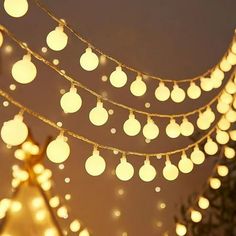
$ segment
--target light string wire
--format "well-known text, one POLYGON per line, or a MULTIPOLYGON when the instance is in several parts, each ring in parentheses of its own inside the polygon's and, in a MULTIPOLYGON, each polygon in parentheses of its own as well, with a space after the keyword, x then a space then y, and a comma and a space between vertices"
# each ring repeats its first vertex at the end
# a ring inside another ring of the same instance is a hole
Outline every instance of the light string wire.
POLYGON ((184 148, 177 149, 172 151, 156 153, 145 153, 132 151, 124 150, 114 147, 101 144, 100 144, 85 137, 74 132, 58 126, 56 123, 42 115, 21 104, 21 103, 12 98, 10 95, 1 89, 0 90, 0 96, 4 98, 10 102, 13 105, 19 108, 20 108, 21 111, 25 112, 41 121, 46 124, 60 131, 60 133, 66 133, 70 136, 87 143, 92 145, 98 148, 112 151, 116 151, 125 155, 132 155, 146 157, 155 157, 160 156, 162 157, 179 153, 184 152, 199 144, 211 135, 217 128, 218 122, 213 126, 209 132, 208 132, 202 137, 197 141, 191 144, 190 144, 184 148))
MULTIPOLYGON (((105 53, 100 49, 95 46, 90 42, 82 36, 67 23, 63 20, 56 17, 54 13, 46 7, 47 6, 40 1, 38 0, 33 0, 37 6, 49 16, 49 17, 63 26, 71 32, 77 38, 82 42, 87 45, 95 51, 100 54, 105 56, 106 58, 120 66, 139 75, 143 75, 161 82, 176 83, 181 83, 192 82, 198 80, 202 77, 206 76, 210 73, 218 66, 220 62, 216 65, 212 67, 207 71, 201 75, 195 77, 190 79, 174 80, 167 79, 163 79, 157 76, 152 75, 146 72, 142 72, 121 62, 120 61, 105 53)), ((235 35, 234 35, 229 47, 227 51, 224 55, 223 58, 227 55, 234 41, 235 35)))
MULTIPOLYGON (((218 100, 224 90, 224 86, 217 95, 209 102, 203 106, 192 111, 186 113, 176 114, 167 114, 151 113, 139 110, 117 102, 105 97, 90 89, 86 86, 81 83, 65 73, 55 65, 28 47, 25 43, 21 41, 11 32, 5 27, 2 25, 0 25, 0 29, 18 45, 32 55, 38 60, 40 61, 52 69, 73 85, 75 85, 79 87, 97 98, 107 102, 116 106, 124 109, 130 111, 150 117, 171 118, 187 117, 196 113, 198 113, 204 110, 218 100)), ((235 69, 232 73, 232 74, 235 73, 235 69)))

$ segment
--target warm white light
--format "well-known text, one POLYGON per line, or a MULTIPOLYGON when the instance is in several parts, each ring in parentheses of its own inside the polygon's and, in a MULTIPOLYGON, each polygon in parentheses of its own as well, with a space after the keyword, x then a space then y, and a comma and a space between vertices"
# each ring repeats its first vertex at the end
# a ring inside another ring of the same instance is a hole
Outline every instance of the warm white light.
POLYGON ((103 107, 103 103, 100 101, 98 101, 96 107, 91 110, 89 114, 89 118, 92 124, 97 126, 101 126, 104 125, 107 121, 109 116, 107 110, 103 107))
POLYGON ((186 95, 184 90, 181 88, 176 84, 173 86, 173 90, 171 92, 171 98, 174 102, 179 103, 183 102, 185 98, 186 95))
POLYGON ((2 46, 3 42, 3 36, 1 30, 0 32, 0 48, 2 46))
POLYGON ((194 166, 192 161, 188 158, 187 158, 186 154, 182 154, 181 158, 178 164, 179 170, 183 173, 190 173, 193 169, 194 166))
POLYGON ((211 91, 213 88, 213 84, 211 79, 209 78, 203 78, 205 77, 201 78, 200 83, 201 81, 200 85, 202 90, 205 91, 211 91))
POLYGON ((35 66, 31 61, 31 55, 29 54, 25 55, 24 55, 22 60, 20 60, 15 63, 14 64, 12 68, 12 75, 14 79, 15 80, 19 83, 23 84, 27 84, 33 81, 35 78, 37 74, 37 70, 35 66))
POLYGON ((143 128, 143 134, 146 139, 151 140, 157 138, 159 134, 159 129, 158 127, 150 117, 148 117, 147 122, 143 128))
POLYGON ((230 94, 235 94, 236 92, 236 85, 233 81, 229 81, 226 85, 225 87, 225 91, 230 94))
POLYGON ((231 104, 233 100, 233 96, 225 91, 220 95, 220 99, 223 103, 230 104, 231 104))
POLYGON ((12 212, 19 212, 22 208, 22 204, 18 201, 12 201, 11 204, 10 208, 12 212))
POLYGON ((229 104, 222 102, 224 101, 219 100, 217 104, 217 111, 222 114, 224 114, 228 111, 230 107, 229 104))
POLYGON ((97 55, 93 52, 91 48, 88 47, 85 51, 86 52, 82 54, 80 58, 80 64, 83 69, 87 71, 91 71, 95 70, 98 66, 99 64, 99 60, 97 55))
POLYGON ((234 42, 233 43, 231 49, 231 50, 235 55, 236 53, 236 41, 234 42))
POLYGON ((166 133, 168 137, 172 138, 176 138, 180 135, 181 129, 180 131, 180 126, 178 125, 174 119, 171 119, 169 124, 167 125, 166 129, 166 133))
POLYGON ((160 82, 158 87, 157 87, 155 91, 155 95, 156 99, 160 101, 164 101, 168 100, 168 99, 170 96, 170 91, 168 87, 167 88, 163 82, 160 82))
POLYGON ((55 163, 61 163, 65 161, 66 161, 69 156, 70 152, 70 148, 66 141, 65 142, 65 138, 63 135, 59 135, 55 140, 51 141, 47 147, 46 153, 49 160, 55 163))
POLYGON ((236 130, 231 130, 229 133, 231 140, 236 141, 236 130))
POLYGON ((55 208, 59 206, 60 202, 60 200, 58 196, 53 196, 55 197, 52 197, 49 201, 50 206, 53 208, 55 208))
POLYGON ((221 185, 221 181, 217 178, 211 178, 209 182, 211 188, 217 190, 215 189, 219 189, 221 185))
POLYGON ((58 233, 55 228, 48 228, 50 229, 46 229, 43 236, 53 236, 58 234, 58 233))
POLYGON ((224 144, 228 143, 230 138, 228 133, 224 131, 218 130, 216 132, 216 141, 220 144, 224 145, 224 144))
POLYGON ((191 220, 196 223, 199 223, 202 219, 202 215, 199 211, 193 210, 191 212, 191 220))
POLYGON ((223 117, 219 120, 218 125, 219 129, 226 131, 227 130, 230 128, 231 124, 225 117, 223 117))
POLYGON ((141 125, 139 121, 135 118, 135 115, 131 112, 130 111, 129 118, 129 119, 125 121, 124 126, 123 124, 123 129, 126 134, 130 136, 135 136, 139 133, 141 129, 141 125))
POLYGON ((198 147, 199 146, 196 146, 191 154, 190 159, 191 157, 192 162, 197 165, 199 165, 203 163, 205 159, 205 155, 204 152, 201 151, 198 147))
POLYGON ((204 197, 200 197, 198 201, 198 206, 202 209, 204 210, 208 208, 210 204, 210 203, 208 199, 204 197))
POLYGON ((75 220, 71 222, 70 226, 70 230, 73 232, 78 232, 80 230, 81 226, 80 222, 77 220, 75 220))
POLYGON ((140 178, 144 181, 147 182, 149 182, 153 180, 156 176, 156 172, 155 168, 151 165, 149 160, 147 158, 144 162, 144 165, 140 168, 139 173, 140 178))
POLYGON ((82 100, 80 96, 77 92, 77 89, 75 87, 71 87, 69 92, 66 93, 61 97, 60 104, 65 113, 74 113, 78 111, 81 108, 82 104, 82 100))
POLYGON ((87 229, 82 230, 79 234, 79 236, 90 236, 90 235, 87 229))
POLYGON ((212 110, 211 107, 209 107, 202 113, 203 119, 208 121, 208 123, 210 123, 214 122, 215 118, 215 114, 212 110))
POLYGON ((203 130, 207 130, 211 125, 211 124, 210 120, 205 117, 203 113, 199 113, 199 116, 197 120, 197 125, 199 129, 203 130))
POLYGON ((28 4, 27 0, 5 0, 4 3, 4 8, 7 13, 11 16, 16 18, 24 16, 27 13, 28 9, 28 4))
POLYGON ((20 160, 24 160, 26 157, 26 153, 21 149, 17 149, 16 151, 15 149, 14 155, 16 159, 20 160))
POLYGON ((212 77, 214 81, 220 80, 221 82, 224 78, 224 72, 218 68, 215 68, 213 72, 211 74, 211 79, 212 77))
POLYGON ((228 63, 229 63, 233 66, 236 65, 236 54, 235 54, 231 52, 228 53, 230 54, 228 54, 226 59, 228 63))
POLYGON ((225 147, 224 153, 226 158, 229 159, 233 159, 235 157, 236 153, 234 149, 230 147, 225 147))
POLYGON ((55 51, 60 51, 64 49, 67 45, 68 40, 68 36, 64 33, 64 29, 63 26, 59 26, 54 29, 56 30, 51 31, 47 36, 46 41, 49 48, 55 51))
POLYGON ((231 65, 227 60, 225 57, 221 62, 220 64, 220 68, 223 72, 227 72, 231 70, 232 66, 231 65))
POLYGON ((143 96, 145 93, 147 89, 147 87, 145 83, 142 79, 142 77, 138 75, 136 78, 136 80, 131 83, 130 89, 131 93, 135 96, 143 96))
POLYGON ((17 146, 24 142, 28 136, 28 129, 26 125, 23 121, 23 116, 19 115, 16 115, 13 120, 9 120, 9 121, 3 123, 3 125, 1 129, 1 136, 3 141, 7 144, 13 146, 17 146))
POLYGON ((224 177, 228 175, 229 171, 228 167, 224 165, 219 165, 217 168, 217 173, 222 177, 224 177))
POLYGON ((117 88, 121 88, 122 87, 126 84, 127 80, 127 76, 125 72, 123 70, 122 72, 122 67, 119 66, 115 68, 117 69, 111 73, 110 77, 110 81, 113 86, 117 88))
POLYGON ((127 181, 131 179, 132 178, 134 174, 134 170, 133 166, 129 163, 127 161, 125 157, 122 157, 119 164, 116 168, 116 174, 119 179, 123 181, 127 181))
POLYGON ((67 217, 68 219, 68 212, 66 207, 64 206, 60 206, 62 207, 58 208, 57 213, 58 217, 66 219, 67 217))
POLYGON ((192 83, 191 81, 190 86, 187 91, 188 96, 192 99, 196 99, 200 97, 201 95, 201 90, 199 86, 197 86, 193 81, 192 83))
POLYGON ((236 122, 236 111, 235 111, 231 108, 230 108, 225 115, 225 117, 228 121, 232 123, 236 122))
POLYGON ((177 167, 174 165, 168 160, 167 160, 165 164, 165 166, 163 170, 163 175, 165 178, 166 179, 170 181, 171 181, 175 180, 178 176, 179 175, 179 171, 177 167))
POLYGON ((41 221, 45 220, 46 216, 46 214, 45 210, 42 210, 38 211, 35 215, 35 217, 37 221, 41 221))
POLYGON ((205 152, 209 155, 214 155, 216 154, 218 150, 218 146, 217 143, 216 143, 210 138, 208 138, 206 143, 204 147, 205 152))
POLYGON ((183 236, 187 234, 187 229, 185 225, 178 223, 176 225, 176 234, 179 236, 183 236))
POLYGON ((192 123, 188 121, 188 119, 187 118, 183 118, 182 122, 180 126, 180 131, 183 136, 190 136, 192 135, 194 131, 194 127, 192 123))
POLYGON ((85 166, 86 170, 89 174, 93 176, 97 176, 101 175, 104 171, 106 166, 105 160, 99 155, 99 151, 95 148, 94 148, 92 156, 89 157, 86 161, 85 166))

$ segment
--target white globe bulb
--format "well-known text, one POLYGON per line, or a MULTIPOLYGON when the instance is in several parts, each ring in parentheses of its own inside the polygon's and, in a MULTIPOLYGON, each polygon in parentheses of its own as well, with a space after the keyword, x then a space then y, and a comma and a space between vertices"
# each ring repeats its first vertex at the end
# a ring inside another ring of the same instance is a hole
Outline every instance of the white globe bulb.
POLYGON ((155 92, 155 96, 157 100, 161 101, 165 101, 169 99, 170 95, 170 91, 168 87, 167 88, 163 82, 160 82, 158 87, 156 88, 155 92))
POLYGON ((214 122, 215 118, 215 114, 214 113, 210 107, 208 107, 202 114, 204 120, 208 120, 209 122, 207 123, 211 123, 214 122))
POLYGON ((223 72, 227 72, 231 70, 232 67, 230 63, 224 58, 221 62, 220 64, 220 68, 223 72))
POLYGON ((231 140, 236 141, 236 130, 230 130, 229 134, 231 139, 231 140))
POLYGON ((51 141, 47 147, 47 149, 46 151, 48 159, 54 163, 62 163, 67 160, 70 154, 70 148, 68 144, 65 140, 65 138, 63 135, 59 135, 55 140, 51 141))
POLYGON ((140 178, 145 182, 149 182, 153 180, 156 176, 156 172, 155 168, 151 165, 149 160, 145 160, 144 165, 140 168, 139 173, 140 178))
POLYGON ((223 117, 219 120, 218 125, 218 127, 222 130, 226 131, 227 130, 230 128, 231 124, 225 117, 223 117))
POLYGON ((210 119, 209 121, 202 113, 200 113, 198 118, 197 121, 197 125, 199 129, 203 130, 207 130, 211 125, 210 119))
POLYGON ((71 222, 70 225, 70 229, 71 231, 76 233, 77 232, 80 230, 81 226, 80 222, 77 220, 75 220, 71 222))
POLYGON ((227 159, 231 159, 235 158, 236 152, 233 148, 229 147, 226 146, 224 152, 224 154, 227 159))
POLYGON ((184 118, 180 126, 180 131, 183 136, 190 136, 192 135, 194 131, 194 127, 192 123, 187 120, 189 119, 185 118, 184 118))
POLYGON ((158 127, 151 118, 148 118, 147 122, 143 128, 143 134, 146 139, 151 140, 157 138, 159 134, 159 129, 158 127))
POLYGON ((179 236, 185 236, 187 234, 187 230, 186 226, 178 223, 177 225, 176 223, 176 234, 179 236))
POLYGON ((23 56, 23 59, 18 61, 15 63, 14 64, 12 68, 12 75, 14 79, 18 82, 22 84, 27 84, 33 81, 35 78, 37 74, 37 70, 35 66, 31 61, 31 55, 27 54, 28 55, 23 56))
POLYGON ((49 48, 55 51, 60 51, 64 49, 67 45, 68 40, 68 36, 64 33, 64 29, 63 26, 59 26, 54 29, 56 30, 51 31, 47 36, 46 41, 49 48))
POLYGON ((235 94, 236 92, 236 85, 233 81, 229 81, 226 85, 225 87, 225 91, 230 94, 235 94))
POLYGON ((166 179, 170 181, 171 181, 175 180, 178 176, 179 175, 179 171, 177 167, 175 165, 171 164, 171 162, 170 161, 166 161, 165 167, 164 167, 163 171, 163 175, 165 178, 166 179))
POLYGON ((231 63, 229 64, 233 66, 236 65, 236 54, 235 54, 231 52, 230 51, 226 59, 228 63, 231 63))
POLYGON ((116 168, 116 174, 119 179, 123 181, 127 181, 131 179, 132 178, 134 174, 134 170, 133 166, 129 163, 127 161, 125 157, 122 157, 119 164, 116 168))
POLYGON ((171 119, 169 124, 167 125, 166 129, 166 133, 168 137, 173 138, 177 138, 180 134, 180 127, 176 122, 174 119, 171 119))
POLYGON ((124 72, 120 66, 116 67, 116 70, 111 73, 110 77, 110 81, 113 86, 117 88, 121 88, 122 87, 126 84, 127 80, 127 76, 125 72, 124 72))
POLYGON ((173 87, 173 90, 171 92, 171 97, 172 101, 177 102, 175 103, 180 103, 184 101, 186 94, 185 96, 185 91, 179 87, 179 86, 175 84, 173 87))
POLYGON ((224 114, 228 111, 230 107, 229 104, 224 103, 223 101, 219 100, 217 104, 217 111, 222 114, 224 114))
POLYGON ((135 136, 139 133, 141 129, 141 125, 139 121, 136 119, 134 114, 132 113, 130 113, 128 121, 127 119, 123 125, 123 129, 126 134, 130 136, 135 136))
POLYGON ((143 96, 145 93, 147 89, 147 87, 143 80, 142 81, 142 77, 141 76, 137 76, 135 81, 132 82, 130 88, 131 93, 135 96, 143 96))
POLYGON ((218 130, 217 131, 216 136, 216 140, 219 144, 223 145, 229 142, 230 138, 228 133, 224 131, 218 130))
POLYGON ((224 81, 218 78, 215 78, 211 77, 212 83, 213 84, 213 88, 216 88, 214 89, 221 87, 222 85, 222 81, 224 81))
POLYGON ((233 100, 233 96, 225 91, 221 94, 220 99, 223 103, 230 104, 231 104, 233 100))
POLYGON ((192 99, 196 99, 200 97, 201 95, 201 91, 200 87, 195 84, 194 82, 191 82, 190 86, 187 91, 188 96, 192 99))
POLYGON ((230 108, 225 115, 225 118, 231 123, 232 123, 236 122, 236 111, 235 111, 231 108, 230 108))
POLYGON ((228 175, 229 171, 228 167, 224 165, 219 165, 217 168, 217 174, 218 172, 219 176, 224 177, 228 175))
POLYGON ((27 13, 28 9, 28 4, 27 0, 5 0, 4 3, 4 8, 7 13, 11 16, 16 18, 24 16, 27 13))
POLYGON ((3 141, 7 144, 13 146, 17 146, 21 144, 25 141, 28 136, 28 129, 26 125, 23 121, 23 117, 20 115, 16 115, 13 120, 9 120, 9 121, 3 123, 3 125, 1 129, 1 136, 3 141))
POLYGON ((224 72, 218 68, 215 68, 213 72, 211 73, 211 77, 213 80, 214 81, 222 81, 224 78, 224 72))
POLYGON ((77 92, 77 89, 73 87, 72 87, 69 92, 66 93, 61 97, 60 104, 65 113, 74 113, 78 111, 81 108, 82 104, 82 100, 80 96, 77 92))
POLYGON ((209 137, 204 147, 205 152, 209 155, 215 155, 217 153, 218 149, 218 145, 210 138, 209 137))
POLYGON ((217 178, 211 178, 209 182, 211 188, 217 190, 215 189, 219 189, 221 186, 221 181, 217 178))
POLYGON ((202 215, 199 211, 193 210, 191 212, 191 220, 196 223, 199 223, 202 219, 202 215))
POLYGON ((98 101, 96 107, 91 110, 89 114, 89 118, 92 124, 97 126, 101 126, 105 124, 107 122, 108 118, 108 114, 107 110, 103 107, 103 103, 100 101, 98 101))
POLYGON ((85 53, 82 54, 80 58, 80 64, 83 69, 87 71, 91 71, 95 70, 98 66, 99 64, 99 60, 97 55, 93 52, 91 48, 87 48, 85 52, 85 53))
POLYGON ((205 155, 204 152, 203 152, 196 146, 191 154, 190 159, 191 157, 192 162, 197 165, 199 165, 203 163, 205 159, 205 155))
POLYGON ((208 199, 204 197, 200 197, 198 201, 198 204, 200 208, 204 210, 208 208, 210 204, 210 203, 208 199))
POLYGON ((97 176, 101 175, 104 171, 106 167, 106 164, 104 159, 99 155, 99 151, 95 149, 93 152, 93 155, 89 157, 86 161, 85 166, 86 170, 89 174, 93 176, 97 176))
POLYGON ((2 46, 3 42, 3 36, 1 30, 0 32, 0 48, 2 46))
POLYGON ((187 158, 186 154, 183 154, 181 157, 181 158, 178 164, 179 170, 183 173, 190 173, 193 169, 194 166, 192 161, 188 158, 187 158))
POLYGON ((205 91, 211 91, 213 88, 213 83, 211 79, 209 78, 202 77, 200 80, 200 85, 202 90, 205 91))

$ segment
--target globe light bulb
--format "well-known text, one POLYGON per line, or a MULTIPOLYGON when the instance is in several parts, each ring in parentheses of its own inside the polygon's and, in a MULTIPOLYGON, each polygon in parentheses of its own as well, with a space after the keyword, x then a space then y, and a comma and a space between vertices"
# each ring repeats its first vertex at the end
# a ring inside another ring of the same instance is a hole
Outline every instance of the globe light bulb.
POLYGON ((230 147, 227 147, 226 145, 224 152, 225 157, 228 159, 233 159, 235 157, 236 153, 234 149, 230 147))
POLYGON ((121 88, 122 87, 126 84, 127 80, 127 76, 125 72, 121 69, 123 68, 119 66, 115 68, 117 69, 111 73, 110 77, 110 81, 113 86, 117 88, 121 88))
POLYGON ((181 172, 186 174, 191 172, 193 169, 193 162, 188 158, 187 157, 185 153, 184 152, 181 156, 181 158, 178 164, 179 169, 181 172))
POLYGON ((136 78, 136 80, 131 83, 130 89, 131 93, 135 96, 143 96, 145 93, 147 89, 147 87, 145 83, 142 79, 142 77, 138 75, 136 78))
POLYGON ((220 99, 223 103, 230 104, 231 104, 233 100, 233 96, 225 91, 223 91, 224 92, 220 95, 220 99))
POLYGON ((230 94, 235 94, 236 92, 236 85, 233 81, 229 81, 226 85, 225 87, 225 91, 230 94))
POLYGON ((180 126, 176 123, 175 119, 171 119, 169 124, 167 125, 166 129, 166 133, 168 137, 172 138, 176 138, 180 135, 181 131, 180 126))
POLYGON ((139 121, 135 118, 135 115, 131 112, 130 112, 128 120, 126 120, 123 126, 123 129, 125 133, 129 136, 135 136, 139 133, 141 129, 141 125, 139 121))
POLYGON ((26 125, 23 121, 23 116, 21 115, 16 115, 13 119, 3 123, 3 125, 1 129, 1 136, 3 141, 7 144, 13 146, 17 146, 21 144, 25 141, 28 136, 28 129, 26 125))
POLYGON ((200 80, 200 86, 203 91, 211 91, 213 88, 213 83, 211 79, 209 78, 202 77, 200 80))
POLYGON ((231 70, 232 66, 231 65, 227 60, 225 57, 221 62, 220 64, 220 68, 223 72, 227 72, 231 70))
POLYGON ((212 83, 213 84, 213 88, 216 88, 214 89, 221 87, 223 80, 219 78, 217 78, 211 77, 212 83))
POLYGON ((193 210, 191 212, 191 220, 196 223, 199 223, 202 219, 202 215, 199 211, 193 210))
POLYGON ((235 55, 236 53, 236 42, 233 42, 231 49, 231 50, 235 55))
POLYGON ((215 190, 220 188, 221 184, 221 181, 217 178, 211 178, 209 181, 210 187, 215 190))
POLYGON ((61 206, 61 207, 57 209, 57 213, 58 217, 66 219, 67 217, 68 219, 68 211, 66 207, 65 206, 61 206))
POLYGON ((109 117, 107 110, 103 107, 103 103, 100 101, 98 101, 96 107, 91 110, 89 114, 89 118, 92 124, 96 126, 100 126, 104 125, 107 121, 108 119, 108 115, 109 117))
POLYGON ((201 88, 198 86, 193 82, 191 82, 189 87, 187 91, 187 93, 189 97, 189 98, 194 99, 196 99, 200 97, 201 95, 201 88))
POLYGON ((225 117, 223 117, 219 120, 218 125, 219 129, 226 131, 227 130, 230 128, 231 124, 225 117))
POLYGON ((145 182, 149 182, 153 180, 156 176, 156 172, 155 168, 151 165, 149 159, 147 159, 144 161, 144 165, 140 168, 139 173, 140 178, 145 182))
POLYGON ((47 35, 46 41, 49 48, 55 51, 60 51, 64 49, 67 45, 68 41, 68 36, 64 32, 64 28, 63 26, 59 26, 57 27, 47 35))
POLYGON ((231 140, 236 141, 236 130, 231 130, 229 133, 231 140))
POLYGON ((165 166, 163 170, 163 174, 164 178, 170 181, 171 181, 175 180, 178 176, 179 175, 179 171, 177 167, 170 162, 168 159, 165 164, 165 166))
POLYGON ((104 159, 99 155, 99 151, 95 148, 94 148, 92 156, 91 156, 87 159, 85 164, 85 168, 88 173, 93 176, 97 176, 101 175, 104 171, 106 167, 106 164, 104 159))
POLYGON ((216 132, 216 140, 219 144, 223 145, 229 142, 230 138, 228 133, 224 131, 218 130, 216 132))
POLYGON ((8 15, 9 15, 16 18, 24 16, 27 13, 28 9, 28 4, 27 0, 4 0, 4 8, 8 15))
POLYGON ((2 46, 3 42, 3 35, 1 31, 0 32, 0 48, 2 46))
POLYGON ((198 146, 195 146, 194 150, 192 151, 194 152, 192 152, 190 157, 193 163, 197 165, 199 165, 203 163, 205 159, 205 155, 204 152, 201 151, 198 146))
POLYGON ((203 119, 210 121, 207 123, 213 123, 215 119, 215 115, 211 108, 212 107, 208 107, 202 114, 204 118, 203 119))
POLYGON ((150 117, 148 117, 147 120, 147 122, 143 128, 143 134, 146 139, 151 140, 152 140, 158 137, 159 133, 159 129, 158 127, 150 117))
POLYGON ((53 196, 55 197, 52 197, 49 201, 50 206, 53 208, 57 208, 60 204, 60 200, 58 196, 53 196))
POLYGON ((99 60, 98 56, 94 53, 90 47, 89 47, 84 51, 86 52, 82 54, 80 58, 80 64, 83 69, 87 71, 91 71, 95 70, 98 66, 99 64, 99 60))
POLYGON ((192 123, 188 121, 188 119, 187 118, 183 118, 182 122, 180 126, 180 131, 183 136, 190 136, 192 135, 194 131, 194 127, 192 123))
POLYGON ((236 54, 235 54, 231 52, 228 53, 230 54, 228 54, 226 59, 229 64, 233 66, 236 65, 236 54))
POLYGON ((173 90, 171 92, 171 97, 172 101, 177 102, 175 103, 180 103, 184 101, 186 94, 185 96, 185 91, 176 84, 173 86, 173 90))
POLYGON ((176 234, 179 236, 183 236, 187 234, 187 229, 185 225, 178 223, 176 225, 176 234))
POLYGON ((229 171, 228 167, 224 165, 219 165, 217 168, 217 174, 218 172, 219 176, 224 177, 228 175, 229 171))
POLYGON ((218 80, 222 81, 224 78, 224 72, 217 67, 216 67, 212 73, 211 74, 211 78, 216 81, 218 80))
POLYGON ((16 81, 19 83, 23 84, 27 84, 33 81, 35 78, 37 74, 37 70, 35 66, 31 61, 31 55, 29 54, 25 55, 24 55, 22 60, 20 60, 15 63, 14 64, 11 72, 14 79, 16 81))
POLYGON ((236 122, 236 111, 235 111, 231 108, 230 108, 225 115, 225 118, 231 123, 232 123, 236 122))
POLYGON ((209 200, 206 198, 201 196, 198 201, 198 206, 202 209, 204 210, 208 208, 210 204, 209 200))
POLYGON ((71 87, 69 92, 66 93, 61 97, 60 104, 62 108, 65 113, 74 113, 78 111, 81 108, 82 104, 82 100, 80 96, 77 92, 77 89, 75 87, 71 87))
POLYGON ((54 163, 61 163, 65 162, 68 158, 70 154, 70 148, 68 144, 65 140, 65 138, 61 133, 55 140, 51 141, 47 147, 47 149, 46 151, 48 159, 54 163))
POLYGON ((90 236, 90 235, 87 229, 82 230, 79 234, 79 236, 90 236))
POLYGON ((71 222, 70 226, 70 230, 75 233, 79 231, 81 227, 81 225, 79 221, 77 220, 75 220, 71 222))
POLYGON ((218 150, 218 146, 217 143, 216 143, 210 138, 208 138, 206 144, 204 145, 204 149, 207 154, 210 155, 214 155, 216 154, 218 150))
POLYGON ((220 114, 224 114, 228 112, 226 111, 228 111, 230 107, 229 104, 222 102, 224 101, 219 100, 217 104, 217 110, 220 114))
POLYGON ((170 95, 170 91, 168 87, 167 88, 163 82, 160 82, 158 87, 156 88, 155 92, 155 96, 157 100, 161 101, 165 101, 169 99, 170 95))
POLYGON ((210 120, 207 119, 203 114, 204 113, 199 113, 199 116, 197 120, 197 125, 199 129, 203 130, 207 130, 211 125, 210 120))
POLYGON ((119 165, 116 168, 116 174, 119 179, 123 181, 127 181, 131 179, 132 178, 134 174, 134 170, 133 166, 129 163, 127 161, 125 157, 123 156, 120 161, 119 165))

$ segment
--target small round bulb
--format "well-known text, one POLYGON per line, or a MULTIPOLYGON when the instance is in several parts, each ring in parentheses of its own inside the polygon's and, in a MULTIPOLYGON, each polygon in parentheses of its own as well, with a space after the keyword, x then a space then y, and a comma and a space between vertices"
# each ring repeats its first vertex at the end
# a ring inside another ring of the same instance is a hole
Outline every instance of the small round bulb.
POLYGON ((184 90, 181 88, 176 84, 173 86, 173 90, 171 92, 171 97, 172 101, 174 101, 176 103, 180 103, 184 101, 186 95, 184 90))
POLYGON ((236 85, 233 81, 229 81, 226 85, 225 87, 225 91, 230 94, 235 94, 236 92, 236 85))
POLYGON ((191 157, 192 162, 197 165, 199 165, 203 163, 205 159, 205 155, 204 152, 201 151, 198 146, 196 146, 191 154, 190 159, 191 157))
POLYGON ((197 125, 199 129, 203 130, 207 130, 211 125, 210 119, 209 121, 207 118, 202 114, 204 113, 199 113, 199 116, 197 120, 197 125))
POLYGON ((147 89, 147 87, 145 83, 142 79, 142 77, 138 75, 136 78, 136 80, 131 83, 130 89, 131 93, 135 96, 143 96, 145 93, 147 89))
POLYGON ((210 204, 210 203, 208 199, 204 197, 200 197, 198 201, 198 206, 202 209, 204 210, 208 208, 210 204))
POLYGON ((204 145, 204 149, 206 153, 206 154, 210 155, 214 155, 216 154, 218 150, 218 146, 216 142, 215 142, 210 138, 208 138, 206 144, 204 145))
POLYGON ((116 168, 116 174, 119 179, 123 181, 127 181, 131 179, 133 177, 134 173, 134 169, 132 165, 128 162, 127 161, 125 157, 122 157, 119 164, 116 168))
POLYGON ((163 82, 160 82, 158 87, 156 88, 155 92, 155 96, 157 100, 161 101, 165 101, 169 99, 170 95, 170 91, 168 87, 167 88, 163 82))
POLYGON ((141 129, 141 125, 139 121, 135 118, 135 115, 131 112, 129 115, 129 116, 128 120, 126 120, 123 126, 123 129, 125 133, 129 136, 135 136, 139 133, 141 129))
POLYGON ((91 71, 95 70, 98 66, 99 64, 99 60, 97 55, 93 52, 91 48, 88 47, 85 52, 85 53, 82 54, 80 58, 80 64, 83 69, 87 71, 91 71))
POLYGON ((213 123, 215 119, 215 114, 212 110, 211 107, 209 107, 201 114, 203 115, 203 119, 210 121, 207 123, 213 123))
POLYGON ((219 144, 223 145, 229 142, 230 138, 228 133, 224 131, 218 130, 217 129, 216 136, 216 140, 219 144))
POLYGON ((236 65, 236 54, 235 54, 231 52, 228 53, 230 54, 228 54, 226 59, 229 64, 233 66, 236 65))
POLYGON ((126 84, 127 80, 127 76, 125 72, 121 69, 123 68, 119 66, 115 68, 117 69, 111 73, 110 77, 110 81, 113 86, 117 88, 121 88, 122 87, 126 84))
POLYGON ((9 15, 13 17, 17 17, 16 18, 24 16, 27 13, 28 9, 28 1, 26 0, 4 0, 4 8, 8 15, 9 15))
POLYGON ((235 111, 231 108, 230 108, 225 115, 225 118, 231 123, 232 123, 236 122, 236 111, 235 111))
POLYGON ((182 173, 186 173, 186 174, 191 172, 192 171, 194 166, 192 161, 188 158, 187 158, 186 154, 182 154, 181 158, 178 164, 179 169, 182 173))
POLYGON ((202 215, 199 211, 193 210, 191 212, 191 220, 196 223, 199 223, 202 219, 202 215))
POLYGON ((230 147, 227 147, 226 145, 224 152, 225 157, 228 159, 233 159, 235 157, 236 153, 234 149, 230 147))
POLYGON ((218 68, 215 68, 213 72, 211 74, 211 78, 215 81, 222 81, 224 78, 224 72, 217 67, 218 68))
POLYGON ((217 104, 217 110, 220 114, 224 114, 227 113, 227 112, 230 108, 229 104, 222 102, 224 101, 219 100, 217 104))
POLYGON ((153 180, 156 176, 156 172, 155 168, 151 165, 149 160, 147 158, 144 162, 144 165, 140 168, 139 173, 140 178, 145 182, 149 182, 153 180))
POLYGON ((224 165, 219 165, 217 168, 217 174, 218 172, 219 176, 224 177, 228 175, 229 171, 228 167, 224 165))
POLYGON ((185 225, 178 223, 176 225, 176 234, 179 236, 185 236, 187 233, 187 229, 185 225))
POLYGON ((219 129, 226 131, 227 130, 230 128, 231 124, 225 117, 223 117, 218 121, 218 125, 219 129))
POLYGON ((173 138, 177 138, 180 134, 181 132, 180 127, 176 122, 174 119, 171 119, 169 124, 167 125, 166 129, 166 133, 168 137, 173 138))
POLYGON ((217 178, 211 178, 209 181, 210 187, 215 190, 220 188, 221 186, 221 181, 217 178))
POLYGON ((220 68, 223 72, 227 72, 231 70, 232 66, 231 65, 227 60, 225 57, 221 62, 220 64, 220 68))
POLYGON ((224 92, 220 95, 220 99, 223 103, 230 104, 231 104, 233 100, 233 96, 225 91, 223 91, 224 92))
POLYGON ((194 131, 194 127, 192 123, 188 121, 188 119, 187 118, 183 118, 183 120, 180 126, 180 131, 183 136, 190 136, 192 135, 194 131))
POLYGON ((191 82, 189 87, 187 91, 187 93, 189 97, 189 98, 194 99, 196 99, 200 97, 201 95, 201 88, 198 86, 193 82, 191 82))
POLYGON ((200 86, 203 91, 211 91, 213 88, 213 83, 211 79, 209 78, 202 77, 200 80, 200 86))
POLYGON ((103 103, 100 101, 98 101, 96 107, 91 110, 89 114, 89 118, 92 124, 96 126, 100 126, 104 125, 107 121, 109 116, 107 110, 103 107, 103 103))
POLYGON ((165 164, 165 166, 163 170, 163 175, 165 178, 166 179, 170 181, 171 181, 175 180, 178 176, 179 175, 179 171, 177 167, 174 165, 168 160, 167 160, 165 164))
POLYGON ((70 225, 70 230, 75 233, 79 231, 81 227, 81 225, 79 221, 77 220, 75 220, 71 222, 70 225))
POLYGON ((3 35, 1 31, 0 32, 0 48, 2 46, 3 42, 4 38, 3 40, 3 35))
POLYGON ((159 129, 158 127, 150 117, 148 117, 147 122, 143 128, 143 134, 146 139, 151 140, 152 140, 158 137, 159 133, 159 129))

